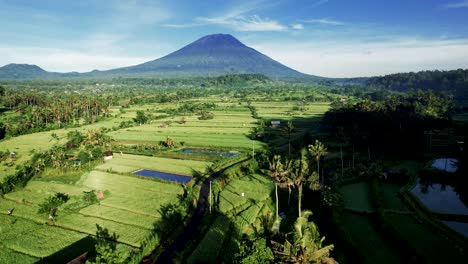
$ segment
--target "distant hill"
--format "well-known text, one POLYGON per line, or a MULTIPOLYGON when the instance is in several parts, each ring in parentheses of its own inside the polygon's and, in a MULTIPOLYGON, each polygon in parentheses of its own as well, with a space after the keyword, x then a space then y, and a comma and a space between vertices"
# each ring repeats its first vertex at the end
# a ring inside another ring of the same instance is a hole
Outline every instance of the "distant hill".
POLYGON ((49 78, 50 73, 35 65, 21 64, 9 64, 2 67, 0 67, 0 79, 20 79, 41 78, 49 78))
POLYGON ((71 77, 96 78, 117 77, 165 77, 216 76, 228 74, 262 74, 273 79, 319 79, 320 77, 304 74, 290 68, 245 45, 231 35, 225 34, 215 34, 203 37, 188 45, 164 57, 141 64, 132 66, 103 71, 95 71, 84 73, 53 73, 45 71, 39 67, 34 65, 16 64, 10 64, 0 68, 0 79, 27 79, 48 78, 71 77))
POLYGON ((440 91, 453 90, 453 91, 460 90, 468 91, 468 70, 458 69, 459 70, 443 71, 425 71, 393 74, 377 77, 372 77, 367 80, 367 84, 374 87, 388 89, 396 91, 406 91, 412 89, 416 89, 440 91))
POLYGON ((369 78, 366 83, 369 87, 397 91, 405 92, 413 89, 430 90, 442 92, 448 92, 452 94, 456 100, 460 102, 463 105, 468 105, 468 70, 458 69, 459 70, 443 71, 426 71, 403 73, 394 74, 378 77, 369 78))
POLYGON ((0 79, 47 79, 56 78, 77 77, 81 77, 82 74, 75 72, 66 73, 48 72, 36 65, 24 64, 8 64, 0 68, 0 79))

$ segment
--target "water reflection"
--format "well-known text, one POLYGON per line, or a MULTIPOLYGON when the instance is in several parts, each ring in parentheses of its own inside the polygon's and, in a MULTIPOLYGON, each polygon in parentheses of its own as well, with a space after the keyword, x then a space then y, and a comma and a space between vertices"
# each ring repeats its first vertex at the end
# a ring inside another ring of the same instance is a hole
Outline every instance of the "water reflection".
POLYGON ((422 203, 430 210, 438 213, 455 214, 464 214, 468 215, 468 208, 461 200, 458 194, 453 186, 447 184, 431 182, 427 180, 421 180, 421 178, 412 190, 412 193, 421 200, 422 203))

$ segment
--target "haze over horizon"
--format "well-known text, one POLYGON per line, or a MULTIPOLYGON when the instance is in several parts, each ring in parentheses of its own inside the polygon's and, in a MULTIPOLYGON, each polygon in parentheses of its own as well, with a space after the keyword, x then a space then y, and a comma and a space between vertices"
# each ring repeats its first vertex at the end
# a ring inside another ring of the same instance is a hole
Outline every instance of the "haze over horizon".
POLYGON ((399 72, 427 70, 448 70, 468 67, 468 32, 465 27, 468 23, 468 0, 395 1, 383 3, 368 0, 356 2, 327 0, 301 1, 219 1, 212 0, 195 3, 188 1, 93 1, 65 2, 53 0, 43 1, 14 1, 0 0, 0 22, 4 25, 0 30, 0 66, 11 63, 35 64, 48 71, 65 72, 75 71, 84 72, 95 69, 104 70, 138 64, 164 56, 206 35, 217 33, 231 34, 245 44, 294 69, 304 73, 328 77, 352 77, 381 75, 399 72))

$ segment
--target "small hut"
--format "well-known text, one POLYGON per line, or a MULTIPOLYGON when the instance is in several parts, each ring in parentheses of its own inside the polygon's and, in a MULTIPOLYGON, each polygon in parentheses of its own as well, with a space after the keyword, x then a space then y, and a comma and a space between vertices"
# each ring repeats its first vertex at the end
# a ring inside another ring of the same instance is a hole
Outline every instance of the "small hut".
POLYGON ((277 120, 273 120, 269 123, 271 123, 271 127, 276 128, 274 127, 279 127, 281 125, 281 121, 277 120))
POLYGON ((113 157, 113 152, 111 151, 108 151, 104 152, 104 161, 108 161, 112 159, 113 157))

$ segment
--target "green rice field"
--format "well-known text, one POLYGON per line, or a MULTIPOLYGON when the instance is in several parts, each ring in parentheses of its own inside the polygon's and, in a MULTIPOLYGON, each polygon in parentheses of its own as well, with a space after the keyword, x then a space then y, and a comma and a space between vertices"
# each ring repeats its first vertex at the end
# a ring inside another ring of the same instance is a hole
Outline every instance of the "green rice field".
POLYGON ((167 172, 191 176, 194 171, 200 172, 204 172, 209 165, 213 164, 210 162, 188 160, 154 157, 150 157, 138 155, 124 154, 114 153, 113 159, 102 164, 96 167, 96 169, 121 173, 130 173, 142 169, 146 169, 167 172))
POLYGON ((359 211, 368 212, 373 212, 373 207, 370 198, 370 187, 368 183, 362 182, 358 182, 360 183, 356 183, 342 186, 340 189, 340 193, 342 194, 345 204, 345 208, 359 211))

